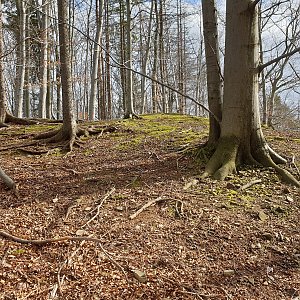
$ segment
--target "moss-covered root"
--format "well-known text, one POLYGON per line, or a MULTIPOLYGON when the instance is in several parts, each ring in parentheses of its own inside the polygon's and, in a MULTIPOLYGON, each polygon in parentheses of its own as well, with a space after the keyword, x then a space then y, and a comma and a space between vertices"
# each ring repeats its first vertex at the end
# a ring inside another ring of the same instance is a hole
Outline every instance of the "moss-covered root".
POLYGON ((230 174, 236 172, 236 162, 238 153, 239 145, 240 144, 238 139, 234 137, 228 137, 224 138, 220 138, 217 148, 207 165, 204 173, 201 178, 212 176, 218 180, 223 180, 230 174))
POLYGON ((274 168, 277 173, 280 177, 282 181, 288 184, 298 187, 300 187, 300 183, 291 173, 284 169, 278 166, 272 159, 276 153, 272 149, 272 157, 270 152, 270 155, 269 153, 270 149, 268 146, 266 152, 263 147, 259 150, 256 150, 255 155, 255 157, 259 163, 261 163, 263 166, 270 167, 274 168))
MULTIPOLYGON (((75 134, 68 134, 70 133, 64 131, 62 126, 60 129, 56 130, 49 131, 38 135, 33 138, 47 144, 48 143, 63 143, 63 149, 69 152, 73 151, 73 146, 75 145, 80 146, 81 140, 80 142, 80 137, 83 136, 88 136, 89 134, 89 130, 87 129, 77 128, 75 134)), ((95 134, 96 130, 91 133, 95 134)))

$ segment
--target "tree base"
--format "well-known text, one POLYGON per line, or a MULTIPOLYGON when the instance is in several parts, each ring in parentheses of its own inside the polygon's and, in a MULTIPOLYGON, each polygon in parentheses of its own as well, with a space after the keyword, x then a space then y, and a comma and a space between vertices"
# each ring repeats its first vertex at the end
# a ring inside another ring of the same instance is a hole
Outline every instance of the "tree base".
POLYGON ((269 167, 273 168, 285 183, 298 187, 300 187, 300 183, 291 173, 277 165, 274 161, 281 163, 285 162, 285 160, 273 150, 264 142, 254 151, 242 149, 239 139, 232 137, 224 137, 219 140, 219 142, 215 152, 208 162, 202 177, 203 178, 210 176, 218 180, 224 180, 229 175, 236 172, 236 167, 242 164, 269 167))

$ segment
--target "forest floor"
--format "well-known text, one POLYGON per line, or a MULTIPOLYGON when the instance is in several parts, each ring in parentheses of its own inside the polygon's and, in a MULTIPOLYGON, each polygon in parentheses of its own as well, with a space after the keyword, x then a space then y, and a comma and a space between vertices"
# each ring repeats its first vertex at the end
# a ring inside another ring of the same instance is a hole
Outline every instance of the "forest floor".
MULTIPOLYGON (((205 165, 206 153, 188 155, 187 147, 204 142, 207 135, 207 120, 194 117, 175 115, 149 115, 140 120, 127 120, 93 123, 111 126, 115 131, 85 138, 85 144, 66 155, 53 145, 52 150, 41 145, 38 149, 44 149, 45 154, 35 155, 15 149, 0 153, 0 165, 18 184, 18 197, 0 182, 0 229, 25 239, 41 239, 65 236, 88 236, 100 239, 101 243, 86 241, 65 241, 42 246, 18 244, 0 236, 0 300, 47 299, 256 299, 300 299, 300 194, 298 189, 282 184, 272 169, 262 168, 241 168, 238 173, 221 182, 210 179, 199 179, 205 165), (156 202, 136 215, 137 211, 151 200, 156 202), (253 183, 257 183, 247 188, 244 184, 253 183)), ((300 132, 286 133, 265 130, 266 137, 274 149, 288 157, 294 157, 299 169, 300 153, 300 132)), ((26 141, 38 132, 49 130, 56 125, 13 126, 0 129, 0 142, 2 146, 26 141)), ((294 164, 289 164, 295 175, 299 176, 294 164)))

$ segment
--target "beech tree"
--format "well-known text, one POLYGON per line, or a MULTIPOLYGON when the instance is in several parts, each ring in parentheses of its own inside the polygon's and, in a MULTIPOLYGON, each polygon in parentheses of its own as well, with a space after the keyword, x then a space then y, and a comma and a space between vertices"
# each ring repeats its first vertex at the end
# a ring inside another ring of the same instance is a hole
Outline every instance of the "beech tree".
POLYGON ((261 129, 259 110, 258 90, 259 86, 258 77, 259 73, 265 66, 269 65, 273 62, 271 61, 260 67, 259 52, 259 34, 258 13, 257 4, 260 0, 234 0, 236 1, 226 0, 226 27, 225 50, 224 73, 224 88, 223 105, 220 137, 215 151, 207 165, 203 177, 212 175, 217 179, 223 180, 229 174, 235 172, 238 165, 242 164, 261 165, 274 168, 279 174, 285 182, 295 185, 299 187, 300 183, 289 173, 276 164, 286 162, 279 155, 268 146, 261 129))
POLYGON ((215 4, 215 0, 203 0, 202 4, 204 31, 205 53, 206 60, 207 78, 207 86, 208 104, 210 111, 212 111, 215 116, 210 115, 209 119, 210 123, 209 130, 209 139, 208 144, 214 147, 219 138, 220 134, 220 125, 217 119, 221 120, 222 112, 222 82, 220 66, 219 49, 218 33, 217 18, 215 4))
POLYGON ((78 131, 76 122, 74 114, 74 109, 72 89, 71 74, 70 42, 69 31, 68 17, 68 13, 69 9, 68 0, 57 0, 58 14, 59 40, 60 60, 61 64, 60 68, 61 74, 62 96, 62 102, 63 124, 59 130, 47 132, 40 135, 35 138, 38 139, 45 139, 45 142, 53 143, 66 141, 65 148, 71 151, 76 138, 76 135, 78 131))

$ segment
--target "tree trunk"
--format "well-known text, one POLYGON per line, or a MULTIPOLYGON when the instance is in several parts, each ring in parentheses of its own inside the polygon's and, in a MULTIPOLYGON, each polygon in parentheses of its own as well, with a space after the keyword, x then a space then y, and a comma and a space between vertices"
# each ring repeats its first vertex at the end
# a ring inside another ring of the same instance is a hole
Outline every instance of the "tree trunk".
MULTIPOLYGON (((120 36, 120 48, 119 46, 120 52, 120 64, 124 66, 125 64, 125 35, 124 22, 125 24, 124 15, 124 4, 123 0, 119 0, 119 16, 120 36)), ((126 108, 126 81, 126 71, 123 67, 120 70, 120 77, 122 93, 121 99, 122 97, 122 104, 124 112, 125 112, 126 108)))
MULTIPOLYGON (((221 76, 219 52, 218 35, 217 18, 215 4, 215 0, 202 0, 203 20, 204 35, 205 47, 206 63, 207 73, 207 82, 208 104, 209 108, 220 121, 222 117, 222 81, 221 76)), ((220 125, 216 118, 210 115, 209 118, 209 136, 208 145, 215 146, 220 136, 220 125)))
POLYGON ((48 0, 43 0, 42 5, 42 12, 43 10, 41 21, 41 41, 42 45, 41 56, 41 66, 40 83, 39 106, 39 117, 41 118, 45 118, 47 117, 46 108, 47 90, 47 86, 48 60, 48 0))
MULTIPOLYGON (((152 23, 153 19, 153 15, 154 1, 151 1, 150 11, 149 16, 149 21, 147 29, 147 34, 148 32, 145 48, 145 53, 142 57, 142 60, 141 73, 146 75, 149 58, 150 49, 151 35, 152 23)), ((145 87, 146 79, 143 75, 141 78, 141 111, 139 111, 143 114, 145 113, 146 105, 146 89, 145 87)))
POLYGON ((19 118, 23 118, 23 98, 24 90, 25 72, 26 50, 26 46, 25 42, 26 36, 26 14, 25 1, 21 0, 17 0, 16 3, 19 20, 19 30, 18 37, 17 56, 16 76, 15 97, 15 115, 19 118))
POLYGON ((222 115, 221 133, 217 148, 207 165, 203 176, 213 175, 217 179, 224 179, 227 175, 236 171, 236 166, 242 163, 253 164, 260 164, 265 166, 272 167, 282 176, 284 181, 300 186, 299 182, 296 180, 286 171, 277 166, 274 162, 280 161, 280 157, 272 150, 268 146, 263 136, 260 123, 258 92, 259 41, 258 28, 258 15, 256 6, 253 7, 251 0, 237 0, 235 1, 227 0, 226 7, 226 38, 225 42, 224 89, 223 116, 222 115))
POLYGON ((3 70, 3 41, 2 22, 2 1, 0 0, 0 126, 2 126, 5 121, 6 115, 6 102, 4 81, 3 70))
POLYGON ((104 3, 103 0, 99 0, 99 5, 98 3, 99 9, 99 16, 97 22, 96 36, 95 39, 93 55, 92 71, 91 80, 91 89, 89 105, 89 120, 94 120, 95 118, 95 106, 97 97, 97 82, 98 66, 100 54, 100 47, 102 35, 102 25, 103 7, 104 3))
POLYGON ((105 23, 106 30, 105 33, 105 43, 106 47, 105 58, 106 81, 105 83, 106 93, 107 111, 106 118, 108 119, 112 119, 112 86, 111 73, 110 52, 110 25, 109 8, 109 4, 107 0, 106 4, 105 23))
POLYGON ((133 98, 133 89, 132 84, 133 84, 131 68, 132 70, 132 50, 131 29, 131 9, 130 0, 126 0, 126 34, 125 55, 125 65, 127 69, 126 70, 126 88, 125 107, 124 118, 132 118, 136 115, 134 111, 133 98))
POLYGON ((62 134, 63 138, 70 139, 72 145, 75 139, 77 127, 74 115, 73 98, 72 90, 71 73, 70 45, 69 31, 68 20, 68 0, 57 0, 58 8, 59 30, 60 57, 61 65, 61 72, 62 94, 62 101, 63 119, 62 134))

